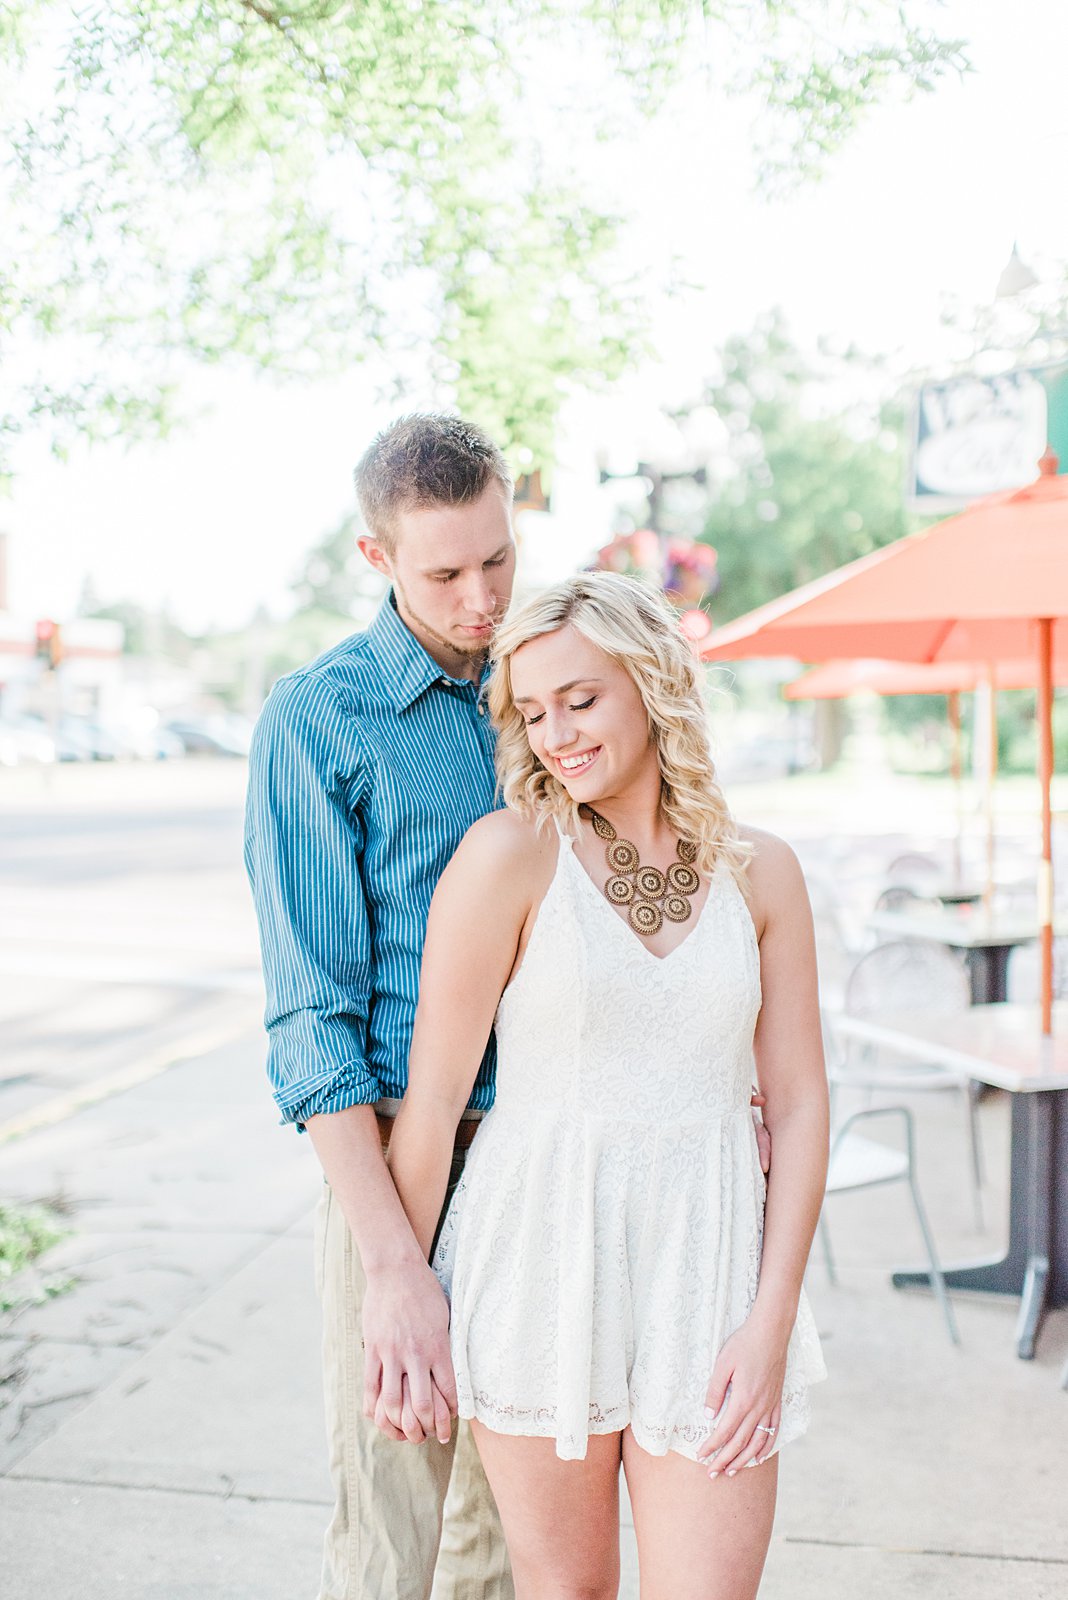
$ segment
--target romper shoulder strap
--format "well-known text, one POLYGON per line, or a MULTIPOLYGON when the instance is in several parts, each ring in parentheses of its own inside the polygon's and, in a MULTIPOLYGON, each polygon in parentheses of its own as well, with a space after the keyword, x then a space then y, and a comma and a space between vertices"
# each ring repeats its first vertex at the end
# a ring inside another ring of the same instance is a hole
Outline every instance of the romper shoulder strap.
POLYGON ((574 845, 574 837, 569 833, 565 832, 558 817, 553 813, 552 820, 559 841, 570 846, 574 845))

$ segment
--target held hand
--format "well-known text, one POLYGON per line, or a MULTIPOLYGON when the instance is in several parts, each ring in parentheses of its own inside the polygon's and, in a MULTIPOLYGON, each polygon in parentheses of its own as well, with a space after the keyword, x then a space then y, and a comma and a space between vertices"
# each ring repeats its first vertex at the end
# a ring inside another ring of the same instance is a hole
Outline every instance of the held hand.
POLYGON ((376 1424, 390 1437, 413 1443, 421 1443, 433 1435, 442 1443, 447 1443, 451 1433, 451 1419, 449 1407, 436 1382, 431 1379, 431 1405, 434 1425, 427 1431, 415 1410, 409 1378, 406 1372, 402 1381, 402 1397, 400 1427, 399 1431, 389 1420, 380 1397, 375 1416, 376 1424))
POLYGON ((770 1169, 771 1157, 771 1138, 767 1128, 758 1112, 766 1103, 766 1097, 755 1088, 751 1095, 751 1105, 753 1109, 753 1120, 757 1143, 759 1159, 762 1172, 767 1175, 770 1169))
POLYGON ((434 1436, 444 1444, 450 1437, 451 1417, 456 1411, 456 1391, 448 1338, 449 1310, 447 1300, 434 1274, 425 1262, 389 1269, 369 1276, 363 1307, 363 1342, 365 1355, 364 1412, 390 1439, 421 1443, 434 1436))
POLYGON ((760 1464, 772 1450, 780 1424, 789 1335, 773 1329, 754 1314, 727 1340, 718 1357, 706 1395, 706 1406, 710 1420, 710 1437, 698 1448, 698 1459, 709 1465, 711 1478, 725 1473, 730 1476, 743 1467, 760 1464))

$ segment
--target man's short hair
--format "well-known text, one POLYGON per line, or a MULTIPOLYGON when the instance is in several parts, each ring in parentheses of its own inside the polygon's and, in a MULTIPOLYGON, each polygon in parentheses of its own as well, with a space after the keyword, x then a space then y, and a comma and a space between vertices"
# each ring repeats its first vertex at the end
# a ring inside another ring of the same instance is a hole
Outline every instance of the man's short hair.
POLYGON ((514 485, 502 453, 483 429, 459 418, 436 414, 416 414, 402 417, 378 434, 360 459, 354 474, 360 507, 369 531, 391 554, 394 548, 397 516, 404 511, 435 506, 463 505, 476 499, 496 480, 511 498, 514 485))

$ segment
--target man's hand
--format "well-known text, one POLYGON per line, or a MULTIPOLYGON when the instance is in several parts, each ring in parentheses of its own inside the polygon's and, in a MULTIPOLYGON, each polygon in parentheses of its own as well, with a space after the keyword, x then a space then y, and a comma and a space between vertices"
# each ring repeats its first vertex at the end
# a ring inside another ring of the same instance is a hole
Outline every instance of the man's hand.
POLYGON ((754 1088, 751 1095, 751 1103, 760 1164, 763 1173, 767 1175, 770 1169, 771 1155, 771 1135, 758 1112, 766 1103, 766 1097, 761 1094, 758 1089, 754 1088))
POLYGON ((432 1436, 447 1444, 451 1433, 451 1417, 457 1410, 455 1381, 449 1347, 449 1307, 445 1296, 428 1263, 419 1261, 410 1265, 386 1267, 369 1274, 363 1308, 363 1341, 365 1356, 364 1414, 392 1439, 420 1444, 432 1436))

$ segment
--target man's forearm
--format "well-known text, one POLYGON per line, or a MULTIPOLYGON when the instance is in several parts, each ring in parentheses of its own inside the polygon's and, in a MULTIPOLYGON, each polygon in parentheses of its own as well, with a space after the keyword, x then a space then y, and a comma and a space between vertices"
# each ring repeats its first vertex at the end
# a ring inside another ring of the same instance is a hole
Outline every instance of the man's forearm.
POLYGON ((409 1264, 426 1265, 386 1165, 374 1109, 368 1105, 356 1105, 340 1111, 313 1116, 305 1124, 327 1179, 341 1207, 368 1278, 385 1267, 397 1268, 409 1264))

